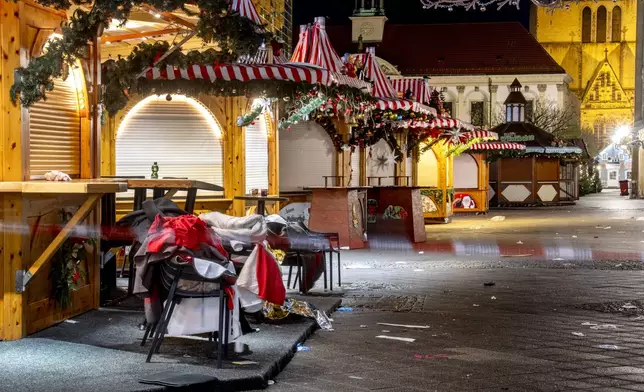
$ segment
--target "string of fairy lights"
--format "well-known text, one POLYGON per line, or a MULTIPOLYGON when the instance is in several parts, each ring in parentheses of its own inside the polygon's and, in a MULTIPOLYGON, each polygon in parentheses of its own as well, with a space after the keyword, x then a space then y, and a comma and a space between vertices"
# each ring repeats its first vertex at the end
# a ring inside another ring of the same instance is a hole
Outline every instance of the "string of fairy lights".
MULTIPOLYGON (((478 10, 482 12, 486 11, 489 6, 496 6, 497 10, 499 10, 505 6, 514 6, 518 9, 520 6, 520 0, 420 0, 421 3, 424 9, 447 9, 448 11, 452 11, 456 8, 463 8, 468 11, 473 10, 478 10)), ((531 2, 540 7, 555 9, 568 9, 571 3, 579 1, 580 0, 530 0, 531 2)))

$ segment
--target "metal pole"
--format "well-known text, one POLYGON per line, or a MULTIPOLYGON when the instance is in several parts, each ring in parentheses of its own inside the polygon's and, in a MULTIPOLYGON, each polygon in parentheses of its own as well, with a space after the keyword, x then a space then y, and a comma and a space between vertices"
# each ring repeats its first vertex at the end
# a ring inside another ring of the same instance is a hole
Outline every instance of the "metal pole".
MULTIPOLYGON (((644 128, 644 85, 643 81, 644 73, 644 0, 637 0, 637 7, 636 42, 636 58, 635 81, 635 97, 634 120, 634 127, 633 132, 639 134, 639 130, 644 128)), ((631 198, 637 198, 641 197, 638 184, 640 180, 640 162, 639 158, 640 152, 640 147, 634 143, 632 150, 632 165, 631 176, 632 180, 631 187, 631 198)), ((632 135, 637 138, 640 135, 632 135)))

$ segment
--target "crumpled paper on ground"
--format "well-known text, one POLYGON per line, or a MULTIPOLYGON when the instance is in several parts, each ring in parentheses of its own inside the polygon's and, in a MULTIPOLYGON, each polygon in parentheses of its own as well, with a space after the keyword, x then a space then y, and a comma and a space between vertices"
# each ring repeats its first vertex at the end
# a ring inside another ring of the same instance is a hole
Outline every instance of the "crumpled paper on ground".
POLYGON ((266 318, 273 320, 280 320, 285 318, 292 314, 316 320, 319 327, 324 330, 332 330, 332 326, 331 321, 325 312, 321 311, 310 304, 308 302, 296 300, 292 298, 287 298, 285 301, 283 306, 276 305, 268 302, 265 302, 263 309, 263 313, 266 318))
POLYGON ((55 170, 51 170, 53 171, 46 172, 44 176, 47 181, 71 181, 71 177, 67 174, 63 172, 55 170))

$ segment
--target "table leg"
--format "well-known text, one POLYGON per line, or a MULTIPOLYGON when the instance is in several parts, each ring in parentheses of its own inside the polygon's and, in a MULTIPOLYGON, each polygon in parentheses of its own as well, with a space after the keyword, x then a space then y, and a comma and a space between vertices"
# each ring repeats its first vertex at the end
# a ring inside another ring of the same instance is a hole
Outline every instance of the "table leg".
POLYGON ((161 188, 157 188, 153 189, 153 200, 155 200, 163 197, 165 192, 165 189, 161 188))
POLYGON ((258 200, 257 203, 257 214, 261 216, 264 216, 265 214, 265 200, 258 200))
POLYGON ((185 211, 191 214, 194 212, 194 208, 196 200, 197 189, 196 188, 192 188, 187 191, 187 194, 185 206, 185 211))
POLYGON ((134 197, 134 204, 133 211, 137 211, 142 210, 142 205, 146 198, 146 195, 147 189, 143 188, 138 188, 133 192, 135 192, 134 197))

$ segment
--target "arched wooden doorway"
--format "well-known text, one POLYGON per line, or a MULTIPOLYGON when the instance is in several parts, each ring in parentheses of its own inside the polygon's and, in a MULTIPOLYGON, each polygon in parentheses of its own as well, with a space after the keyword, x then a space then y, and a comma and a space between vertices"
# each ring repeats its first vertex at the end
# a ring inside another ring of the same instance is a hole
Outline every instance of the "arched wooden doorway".
POLYGON ((169 177, 195 179, 219 185, 224 184, 223 155, 223 144, 221 128, 207 108, 195 99, 180 95, 173 95, 170 101, 164 96, 150 96, 137 103, 127 114, 119 126, 116 139, 116 176, 141 176, 150 177, 152 165, 156 162, 159 167, 158 178, 169 177))

